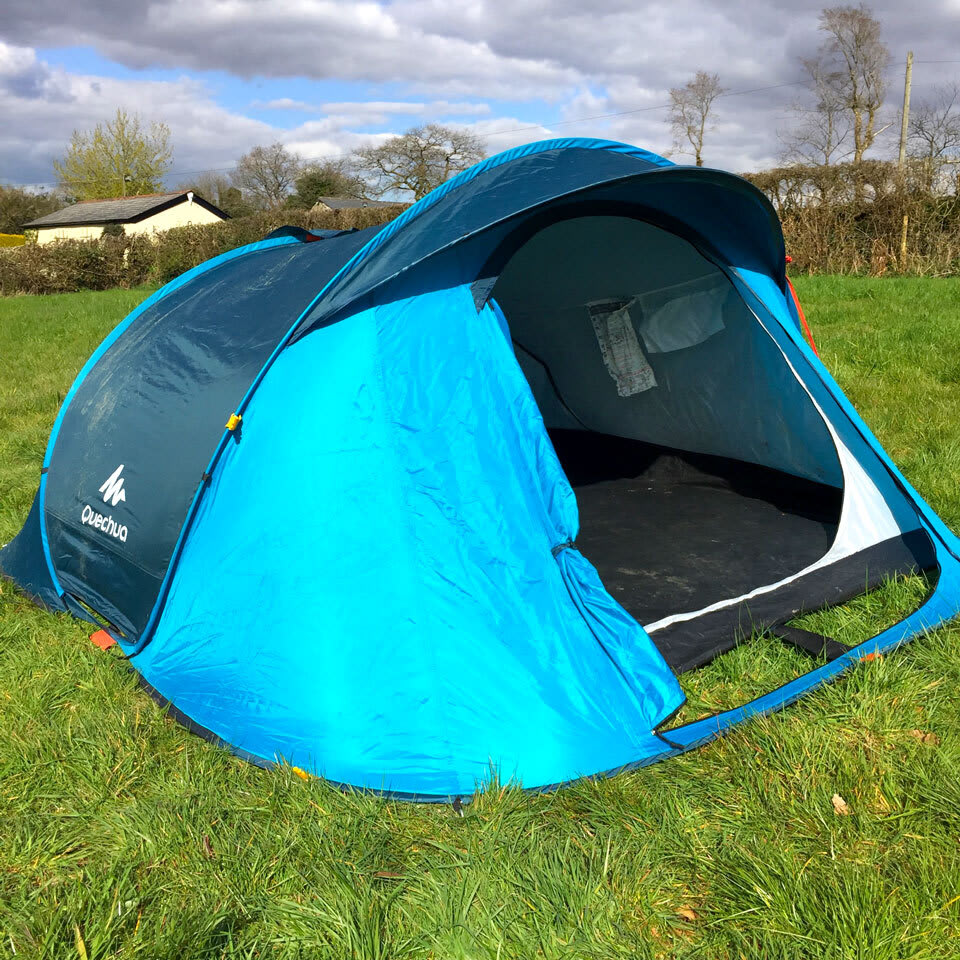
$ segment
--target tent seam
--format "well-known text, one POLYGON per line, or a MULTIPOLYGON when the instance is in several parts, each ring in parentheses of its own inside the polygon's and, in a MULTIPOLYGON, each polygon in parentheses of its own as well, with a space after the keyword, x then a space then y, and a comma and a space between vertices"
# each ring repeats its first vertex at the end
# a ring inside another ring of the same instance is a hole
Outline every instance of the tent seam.
POLYGON ((82 383, 100 361, 147 310, 190 281, 226 263, 246 255, 299 242, 289 238, 277 238, 243 246, 201 263, 170 281, 145 300, 130 314, 108 333, 91 355, 75 378, 60 407, 48 440, 42 464, 38 495, 38 517, 43 555, 55 590, 62 597, 65 593, 59 581, 50 551, 45 520, 45 496, 50 466, 58 435, 67 411, 82 383))
POLYGON ((841 411, 856 434, 871 450, 879 463, 922 522, 931 527, 930 531, 954 559, 960 561, 960 555, 957 551, 957 537, 950 532, 953 542, 949 542, 938 528, 936 523, 945 524, 901 473, 855 408, 846 398, 841 389, 818 356, 814 354, 797 329, 783 323, 766 307, 765 302, 753 289, 736 268, 730 267, 737 279, 756 302, 766 309, 769 316, 786 334, 788 338, 799 350, 810 370, 818 379, 837 407, 841 411))

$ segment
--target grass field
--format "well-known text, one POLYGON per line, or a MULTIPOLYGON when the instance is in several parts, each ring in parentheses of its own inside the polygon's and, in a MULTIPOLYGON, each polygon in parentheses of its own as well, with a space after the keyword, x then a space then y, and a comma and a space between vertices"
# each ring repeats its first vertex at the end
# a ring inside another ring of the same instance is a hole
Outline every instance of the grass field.
MULTIPOLYGON (((40 612, 6 583, 0 586, 0 956, 74 958, 484 958, 635 957, 890 960, 960 956, 960 628, 944 629, 871 663, 778 715, 745 725, 720 743, 642 771, 538 797, 496 786, 456 817, 449 807, 418 806, 341 793, 286 770, 265 773, 184 732, 141 691, 120 658, 93 648, 82 623, 40 612), (830 800, 842 795, 850 813, 840 816, 830 800)), ((960 284, 957 280, 823 278, 797 282, 825 361, 911 481, 955 530, 960 526, 960 284)), ((142 290, 0 300, 0 544, 15 535, 29 508, 50 425, 76 371, 106 332, 147 293, 142 290)), ((759 641, 742 647, 683 681, 690 697, 685 719, 740 701, 809 669, 812 663, 784 645, 759 641)), ((926 586, 914 578, 817 617, 818 628, 849 644, 865 639, 917 606, 926 586)))

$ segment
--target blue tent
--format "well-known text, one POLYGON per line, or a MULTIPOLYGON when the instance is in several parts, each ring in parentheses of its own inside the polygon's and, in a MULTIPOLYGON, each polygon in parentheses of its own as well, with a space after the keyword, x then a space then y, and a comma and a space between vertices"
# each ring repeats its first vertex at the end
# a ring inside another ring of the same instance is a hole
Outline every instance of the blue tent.
POLYGON ((785 276, 783 239, 776 215, 762 193, 730 173, 678 166, 636 147, 571 138, 533 143, 490 158, 450 181, 379 230, 315 233, 289 229, 205 263, 159 290, 120 324, 90 358, 63 403, 50 437, 36 499, 20 535, 0 553, 3 572, 47 606, 106 625, 150 691, 190 727, 258 763, 286 762, 339 783, 426 800, 468 794, 493 772, 534 789, 652 762, 703 743, 750 715, 778 708, 851 666, 957 614, 960 603, 960 543, 899 473, 805 341, 785 276), (668 727, 684 696, 678 678, 761 629, 821 656, 810 673, 742 707, 688 725, 668 727), (851 650, 786 625, 798 613, 843 601, 900 572, 938 571, 937 587, 916 614, 851 650))

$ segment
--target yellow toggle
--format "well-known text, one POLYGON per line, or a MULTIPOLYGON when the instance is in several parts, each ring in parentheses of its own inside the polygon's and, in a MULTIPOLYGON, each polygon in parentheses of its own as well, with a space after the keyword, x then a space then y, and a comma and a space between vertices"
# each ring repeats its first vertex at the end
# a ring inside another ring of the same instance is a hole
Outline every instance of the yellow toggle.
POLYGON ((242 423, 242 415, 234 413, 229 418, 225 426, 228 431, 233 431, 242 423))

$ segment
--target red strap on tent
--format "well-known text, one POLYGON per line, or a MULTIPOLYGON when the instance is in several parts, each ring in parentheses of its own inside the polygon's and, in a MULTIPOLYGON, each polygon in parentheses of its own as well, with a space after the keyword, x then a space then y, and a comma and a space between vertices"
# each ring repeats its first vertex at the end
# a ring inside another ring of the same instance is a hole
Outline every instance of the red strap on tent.
MULTIPOLYGON (((798 297, 789 276, 785 276, 786 280, 793 298, 803 329, 815 355, 819 357, 819 352, 814 341, 811 330, 806 319, 798 297)), ((788 255, 785 260, 788 264, 792 262, 792 258, 788 255)))
POLYGON ((90 635, 91 642, 100 649, 105 651, 114 645, 116 645, 116 641, 104 630, 100 630, 90 635))

